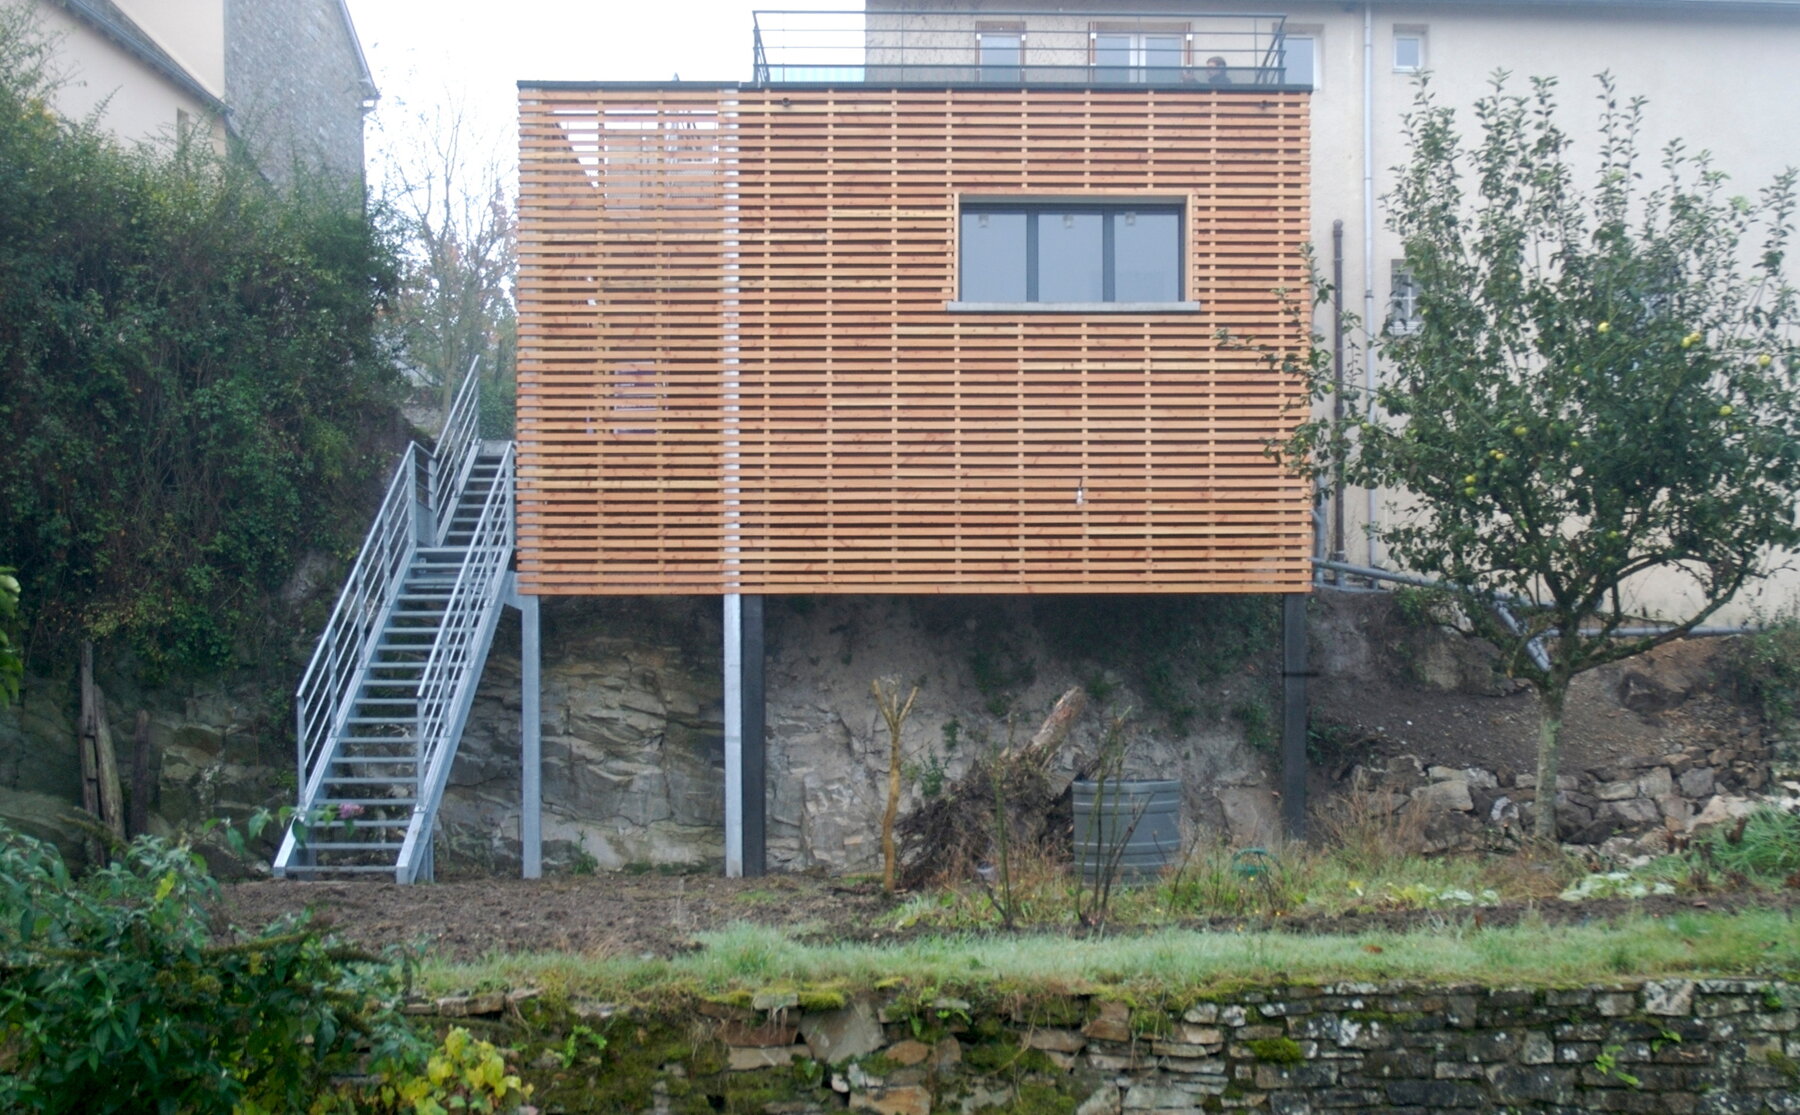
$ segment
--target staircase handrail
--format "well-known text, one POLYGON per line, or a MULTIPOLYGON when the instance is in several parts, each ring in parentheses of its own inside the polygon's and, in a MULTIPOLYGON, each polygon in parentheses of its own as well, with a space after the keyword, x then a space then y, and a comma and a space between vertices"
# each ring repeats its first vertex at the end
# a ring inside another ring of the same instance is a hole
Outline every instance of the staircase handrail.
POLYGON ((431 490, 428 501, 435 514, 433 523, 432 542, 440 545, 448 533, 455 510, 458 494, 462 492, 480 449, 479 422, 478 355, 472 359, 450 408, 432 454, 431 490))
POLYGON ((301 807, 310 806, 311 794, 307 793, 314 767, 347 714, 349 689, 357 683, 414 552, 417 537, 416 476, 429 453, 416 444, 408 444, 355 563, 349 573, 296 692, 298 780, 303 792, 301 807))
POLYGON ((507 572, 514 541, 513 491, 514 447, 509 443, 505 448, 445 606, 440 634, 433 644, 419 683, 416 739, 419 779, 416 802, 396 867, 396 881, 411 882, 424 862, 422 849, 429 840, 435 813, 447 779, 460 726, 479 676, 476 668, 485 658, 484 626, 492 623, 507 572))

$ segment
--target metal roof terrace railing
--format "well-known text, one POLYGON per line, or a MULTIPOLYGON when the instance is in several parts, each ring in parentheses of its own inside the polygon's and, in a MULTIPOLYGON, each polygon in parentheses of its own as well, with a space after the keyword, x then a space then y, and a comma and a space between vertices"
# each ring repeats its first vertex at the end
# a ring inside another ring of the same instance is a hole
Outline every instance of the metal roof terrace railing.
POLYGON ((1305 49, 1288 50, 1284 15, 1164 12, 1151 14, 1021 11, 938 11, 909 9, 902 11, 755 11, 754 80, 758 85, 787 84, 1159 86, 1311 86, 1313 61, 1305 49))

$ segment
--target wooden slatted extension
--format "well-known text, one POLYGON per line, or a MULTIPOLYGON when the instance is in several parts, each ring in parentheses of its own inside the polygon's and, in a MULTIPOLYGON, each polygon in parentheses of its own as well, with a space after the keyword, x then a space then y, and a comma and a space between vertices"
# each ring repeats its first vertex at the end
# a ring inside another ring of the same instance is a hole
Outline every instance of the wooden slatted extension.
POLYGON ((520 588, 535 594, 914 592, 1295 592, 1307 586, 1311 491, 1264 452, 1300 418, 1302 384, 1217 338, 1221 330, 1296 349, 1305 342, 1274 291, 1302 292, 1309 205, 1308 94, 1256 91, 524 85, 521 89, 519 473, 520 588), (1188 313, 1006 314, 956 312, 958 211, 963 199, 1019 196, 1116 200, 1148 196, 1185 203, 1188 313))

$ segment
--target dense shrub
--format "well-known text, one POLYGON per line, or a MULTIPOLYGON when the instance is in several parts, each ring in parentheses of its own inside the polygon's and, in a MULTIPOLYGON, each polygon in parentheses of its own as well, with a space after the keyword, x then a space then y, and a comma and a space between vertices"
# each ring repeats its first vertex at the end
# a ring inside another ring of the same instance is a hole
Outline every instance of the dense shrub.
POLYGON ((62 121, 46 107, 47 85, 37 75, 43 51, 14 11, 0 20, 0 285, 0 565, 19 569, 33 638, 118 637, 151 666, 220 664, 264 616, 260 606, 289 576, 301 547, 356 539, 358 514, 346 514, 386 465, 369 451, 392 421, 398 378, 378 339, 378 314, 396 273, 390 244, 365 209, 360 189, 307 179, 280 192, 236 160, 215 157, 200 136, 160 150, 124 148, 89 124, 62 121))
POLYGON ((118 863, 75 880, 53 848, 0 827, 0 1111, 166 1112, 305 1111, 314 1097, 328 1093, 332 1075, 371 1065, 405 1077, 404 1065, 424 1065, 424 1052, 397 1012, 394 968, 346 953, 305 926, 278 926, 253 934, 214 938, 205 904, 216 885, 186 845, 145 837, 128 846, 118 863))

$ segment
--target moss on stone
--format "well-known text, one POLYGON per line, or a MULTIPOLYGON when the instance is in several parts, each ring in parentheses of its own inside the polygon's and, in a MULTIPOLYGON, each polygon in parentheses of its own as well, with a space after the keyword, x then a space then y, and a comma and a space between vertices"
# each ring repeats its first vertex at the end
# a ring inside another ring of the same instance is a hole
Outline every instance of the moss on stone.
POLYGON ((1141 1037, 1158 1037, 1173 1030, 1173 1020, 1166 1010, 1159 1008, 1152 1009, 1134 1009, 1131 1013, 1131 1028, 1133 1033, 1141 1037))
POLYGON ((1025 1082, 1018 1085, 1014 1101, 1001 1110, 1009 1115, 1073 1115, 1078 1106, 1077 1099, 1052 1085, 1040 1082, 1025 1082))
POLYGON ((1304 1060, 1304 1054, 1300 1045, 1292 1039, 1284 1037, 1251 1040, 1245 1044, 1255 1058, 1263 1062, 1275 1064, 1298 1064, 1304 1060))
POLYGON ((818 1013, 841 1009, 848 1004, 848 996, 841 988, 832 986, 802 987, 797 992, 798 1006, 802 1011, 818 1013))
POLYGON ((1072 1027, 1081 1025, 1086 1017, 1083 1001, 1078 997, 1067 995, 1039 996, 1022 1003, 1011 1012, 1014 1018, 1029 1025, 1040 1027, 1072 1027))
POLYGON ((1005 1033, 995 1038, 966 1046, 963 1052, 963 1063, 968 1069, 980 1073, 1041 1073, 1056 1074, 1062 1071, 1044 1051, 1023 1046, 1010 1034, 1005 1033))
POLYGON ((815 1086, 786 1067, 772 1067, 742 1072, 727 1073, 723 1083, 723 1096, 726 1111, 760 1112, 769 1104, 814 1097, 815 1086))

